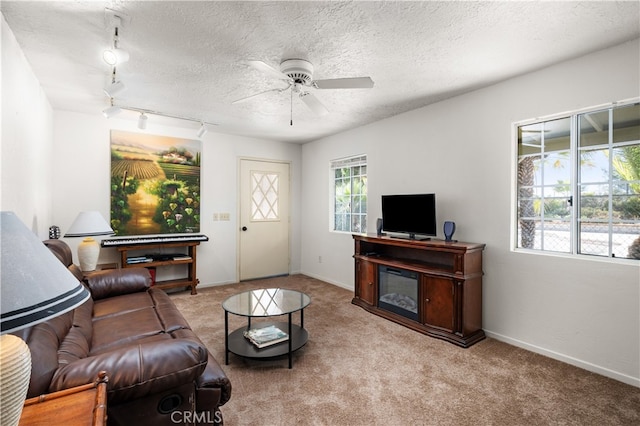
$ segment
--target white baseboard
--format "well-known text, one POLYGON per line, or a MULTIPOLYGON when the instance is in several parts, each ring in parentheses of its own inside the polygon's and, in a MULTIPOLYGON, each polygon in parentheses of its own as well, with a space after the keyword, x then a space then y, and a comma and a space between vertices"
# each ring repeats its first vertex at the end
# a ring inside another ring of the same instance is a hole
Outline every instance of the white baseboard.
POLYGON ((352 286, 348 286, 341 282, 336 281, 319 275, 305 272, 300 272, 301 274, 326 282, 345 289, 347 290, 354 291, 354 289, 352 286))
POLYGON ((486 336, 505 343, 528 350, 571 365, 605 376, 636 387, 640 388, 640 378, 627 375, 575 358, 537 346, 493 332, 484 329, 486 336))
POLYGON ((230 284, 237 283, 237 281, 221 281, 223 282, 209 283, 200 283, 197 285, 197 289, 204 288, 220 286, 230 284))

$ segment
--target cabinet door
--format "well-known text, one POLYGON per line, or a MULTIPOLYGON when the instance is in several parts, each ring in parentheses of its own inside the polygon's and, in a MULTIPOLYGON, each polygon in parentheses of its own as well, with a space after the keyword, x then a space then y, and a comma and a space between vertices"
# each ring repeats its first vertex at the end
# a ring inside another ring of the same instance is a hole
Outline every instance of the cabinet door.
POLYGON ((372 305, 376 305, 376 281, 375 270, 376 272, 375 264, 365 261, 359 260, 356 265, 357 269, 357 281, 356 285, 359 290, 359 294, 358 295, 360 299, 372 305))
POLYGON ((452 279, 440 277, 423 276, 423 304, 424 320, 427 325, 437 327, 452 332, 454 331, 454 291, 455 287, 452 279))

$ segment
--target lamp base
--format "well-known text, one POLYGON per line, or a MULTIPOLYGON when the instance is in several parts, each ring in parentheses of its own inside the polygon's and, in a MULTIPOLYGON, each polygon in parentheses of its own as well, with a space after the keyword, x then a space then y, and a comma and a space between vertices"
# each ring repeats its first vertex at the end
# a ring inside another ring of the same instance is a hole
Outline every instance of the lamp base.
POLYGON ((78 247, 78 258, 80 265, 80 269, 84 272, 94 271, 96 268, 99 256, 100 251, 100 247, 98 243, 92 237, 88 237, 83 239, 83 240, 78 247))
POLYGON ((5 334, 0 337, 0 383, 2 383, 0 399, 0 405, 2 408, 2 425, 13 426, 18 425, 29 385, 31 370, 31 357, 29 348, 24 341, 15 335, 5 334))

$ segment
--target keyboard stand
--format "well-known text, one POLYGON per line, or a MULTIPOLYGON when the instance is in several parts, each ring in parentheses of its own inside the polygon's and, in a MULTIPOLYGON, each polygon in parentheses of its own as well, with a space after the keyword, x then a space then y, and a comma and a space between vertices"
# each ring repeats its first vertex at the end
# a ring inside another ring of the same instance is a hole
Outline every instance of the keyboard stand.
POLYGON ((186 265, 187 269, 187 276, 183 278, 160 281, 156 281, 155 286, 162 289, 182 287, 190 287, 192 296, 197 294, 196 288, 199 282, 196 276, 196 271, 197 247, 201 241, 187 241, 183 242, 149 243, 114 246, 120 253, 121 268, 144 267, 149 268, 153 267, 155 268, 173 265, 186 265), (177 248, 186 248, 187 252, 185 255, 177 256, 173 259, 157 260, 141 263, 128 263, 126 258, 138 255, 145 255, 151 253, 155 249, 160 249, 164 253, 168 252, 164 249, 174 249, 177 248), (137 253, 129 253, 132 251, 137 251, 137 253))

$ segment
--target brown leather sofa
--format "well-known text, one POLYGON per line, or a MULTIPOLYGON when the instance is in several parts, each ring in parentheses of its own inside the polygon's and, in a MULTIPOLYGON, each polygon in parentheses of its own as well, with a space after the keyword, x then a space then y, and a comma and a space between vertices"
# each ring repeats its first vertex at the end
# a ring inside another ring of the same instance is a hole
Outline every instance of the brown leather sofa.
MULTIPOLYGON (((108 425, 145 425, 214 424, 223 423, 219 408, 230 399, 231 384, 218 363, 196 335, 165 292, 150 286, 151 279, 145 267, 95 272, 86 282, 92 296, 87 302, 70 312, 17 333, 30 347, 32 358, 32 370, 28 398, 92 382, 100 370, 108 373, 108 425)), ((49 240, 44 242, 80 281, 83 273, 72 262, 72 254, 68 245, 61 240, 49 240)))

